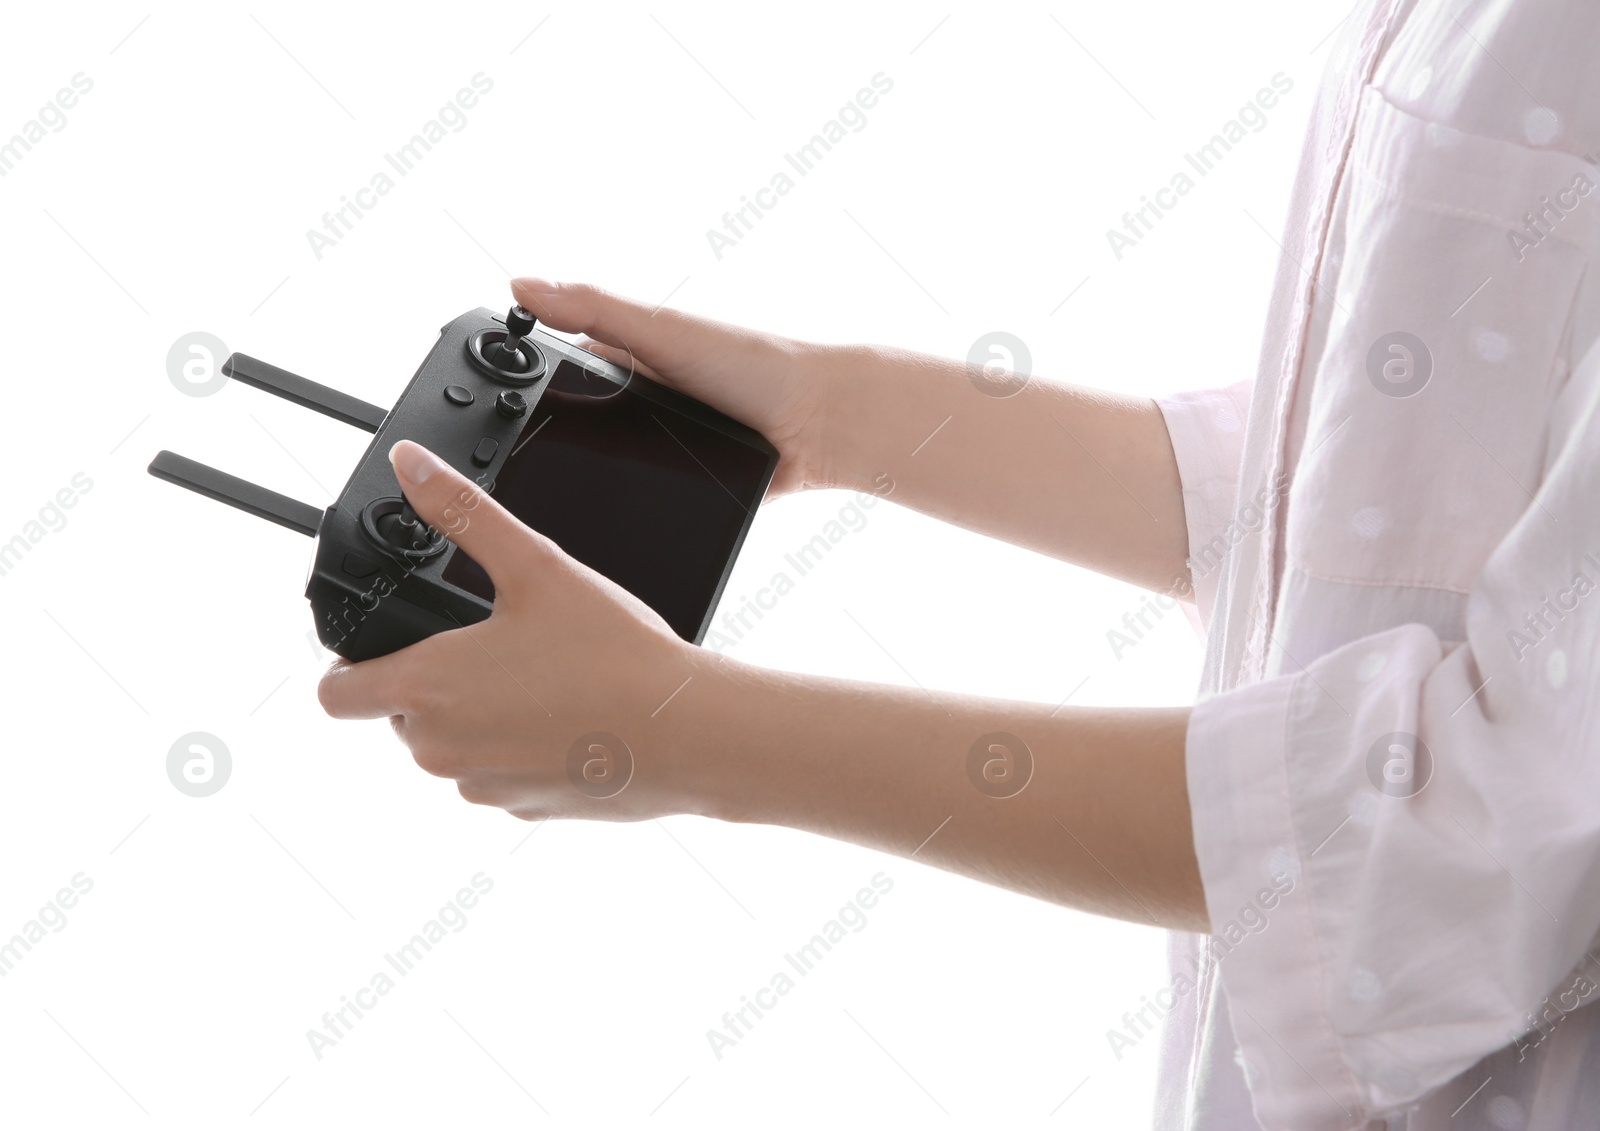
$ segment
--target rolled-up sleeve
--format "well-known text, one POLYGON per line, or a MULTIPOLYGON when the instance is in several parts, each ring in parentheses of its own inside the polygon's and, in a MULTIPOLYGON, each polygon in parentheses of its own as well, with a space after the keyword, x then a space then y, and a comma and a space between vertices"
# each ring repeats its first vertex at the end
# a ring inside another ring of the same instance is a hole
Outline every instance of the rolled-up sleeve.
MULTIPOLYGON (((1591 949, 1600 925, 1600 541, 1600 417, 1592 391, 1529 506, 1479 572, 1466 606, 1465 642, 1443 642, 1432 629, 1412 623, 1348 642, 1296 671, 1214 695, 1194 708, 1187 739, 1187 769, 1196 845, 1224 991, 1258 1118, 1265 1128, 1345 1129, 1414 1101, 1533 1028, 1557 1000, 1563 1012, 1590 998, 1600 977, 1591 949)), ((1202 444, 1198 426, 1185 425, 1191 462, 1202 444)), ((1590 354, 1589 385, 1600 388, 1600 357, 1590 354)))
POLYGON ((1248 380, 1227 387, 1179 393, 1156 399, 1166 424, 1177 463, 1184 503, 1194 605, 1202 627, 1208 624, 1215 602, 1220 571, 1215 568, 1230 542, 1228 535, 1238 485, 1245 432, 1244 425, 1253 382, 1248 380))

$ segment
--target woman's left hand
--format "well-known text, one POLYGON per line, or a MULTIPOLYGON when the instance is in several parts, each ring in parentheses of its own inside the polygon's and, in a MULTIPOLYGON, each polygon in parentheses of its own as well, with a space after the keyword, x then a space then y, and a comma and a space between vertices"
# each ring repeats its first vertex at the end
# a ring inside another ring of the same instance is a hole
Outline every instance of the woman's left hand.
POLYGON ((403 440, 390 451, 404 493, 420 517, 471 555, 488 573, 495 586, 494 610, 488 620, 438 634, 392 654, 359 663, 336 662, 319 684, 320 704, 335 719, 388 718, 420 767, 430 773, 454 779, 463 798, 530 820, 558 817, 635 820, 695 810, 681 753, 686 720, 715 679, 716 657, 681 640, 657 613, 624 589, 563 553, 551 540, 525 526, 476 485, 415 443, 403 440))

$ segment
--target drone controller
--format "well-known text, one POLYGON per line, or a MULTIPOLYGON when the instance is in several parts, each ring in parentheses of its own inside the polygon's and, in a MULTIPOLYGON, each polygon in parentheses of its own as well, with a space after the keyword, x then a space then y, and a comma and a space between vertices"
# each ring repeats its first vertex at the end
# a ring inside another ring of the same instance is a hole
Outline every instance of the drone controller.
POLYGON ((520 520, 652 606, 682 638, 699 644, 778 460, 776 449, 757 432, 686 396, 539 330, 528 311, 515 306, 503 320, 482 307, 450 322, 392 409, 382 408, 244 355, 231 354, 221 371, 232 378, 375 435, 337 499, 324 511, 165 450, 149 466, 150 474, 314 538, 317 546, 306 590, 322 645, 353 662, 387 654, 436 633, 484 620, 492 612, 493 584, 480 564, 419 518, 401 492, 386 453, 401 439, 415 440, 475 482, 520 520))

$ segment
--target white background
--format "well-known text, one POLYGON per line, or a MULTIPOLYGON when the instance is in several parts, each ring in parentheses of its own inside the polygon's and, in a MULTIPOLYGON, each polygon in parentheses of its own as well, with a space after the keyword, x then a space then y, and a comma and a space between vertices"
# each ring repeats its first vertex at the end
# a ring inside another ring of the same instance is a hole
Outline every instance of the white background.
MULTIPOLYGON (((151 454, 168 447, 322 506, 341 485, 368 437, 237 384, 195 398, 168 380, 168 347, 193 330, 386 407, 452 316, 507 303, 506 273, 596 282, 637 297, 817 340, 885 342, 956 357, 993 329, 1021 336, 1040 375, 1143 394, 1230 383, 1251 374, 1300 136, 1341 4, 1151 2, 1136 5, 456 5, 66 6, 11 7, 0 35, 0 138, 11 135, 81 71, 94 87, 0 182, 0 298, 8 362, 0 541, 11 538, 80 471, 94 486, 0 583, 5 634, 5 774, 0 780, 0 941, 17 931, 80 871, 94 889, 0 981, 0 1120, 13 1126, 383 1126, 631 1123, 883 1126, 1054 1122, 1102 1128, 1148 1125, 1157 1039, 1114 1058, 1105 1034, 1166 982, 1161 934, 1091 918, 908 862, 790 832, 681 818, 635 825, 528 825, 460 801, 450 784, 418 771, 385 725, 330 722, 313 697, 324 664, 302 595, 310 542, 147 477, 151 454), (869 917, 719 1062, 707 1033, 880 870, 895 884, 869 917), (319 1061, 305 1037, 477 872, 495 886, 451 935, 319 1061), (1138 246, 1116 260, 1105 237, 1279 71, 1295 88, 1138 246), (741 243, 717 259, 705 237, 879 71, 894 89, 741 243), (337 245, 316 259, 305 236, 480 71, 494 90, 337 245), (214 733, 232 751, 232 776, 212 797, 186 797, 167 780, 168 747, 189 731, 214 733)), ((1118 660, 1106 640, 1139 591, 882 504, 731 651, 754 664, 1056 703, 1162 706, 1191 700, 1201 649, 1175 612, 1118 660)), ((727 593, 753 592, 850 500, 840 492, 777 501, 759 515, 727 593)))

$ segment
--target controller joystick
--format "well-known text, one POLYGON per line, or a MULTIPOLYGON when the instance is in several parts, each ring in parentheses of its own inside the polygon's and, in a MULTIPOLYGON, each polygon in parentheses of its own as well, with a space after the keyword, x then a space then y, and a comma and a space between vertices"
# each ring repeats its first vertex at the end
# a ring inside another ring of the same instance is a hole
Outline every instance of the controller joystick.
POLYGON ((362 525, 370 539, 389 553, 408 561, 421 561, 442 552, 448 544, 442 536, 418 516, 409 501, 402 496, 387 496, 376 499, 362 511, 362 525))
POLYGON ((506 316, 507 334, 503 340, 486 352, 490 361, 499 368, 518 373, 526 372, 531 366, 525 351, 524 339, 536 324, 535 318, 524 308, 519 305, 513 305, 506 316))
POLYGON ((546 360, 543 352, 530 337, 537 325, 534 316, 519 305, 511 308, 506 315, 504 331, 493 325, 484 327, 470 336, 466 344, 468 357, 482 373, 499 383, 516 387, 531 386, 543 377, 546 369, 546 360))
POLYGON ((377 520, 377 529, 387 542, 402 550, 418 550, 427 548, 435 535, 431 528, 419 520, 409 501, 404 501, 400 510, 384 515, 377 520))

